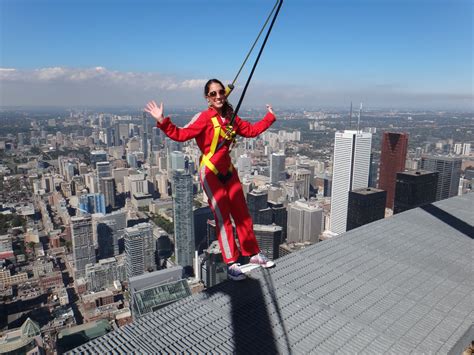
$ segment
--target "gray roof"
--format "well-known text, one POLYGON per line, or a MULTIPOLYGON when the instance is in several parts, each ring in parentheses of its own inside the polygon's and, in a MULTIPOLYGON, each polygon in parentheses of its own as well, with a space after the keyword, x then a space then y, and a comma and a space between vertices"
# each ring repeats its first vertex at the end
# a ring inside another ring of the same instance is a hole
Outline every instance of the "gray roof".
POLYGON ((271 270, 258 270, 252 273, 251 278, 241 282, 225 282, 204 292, 185 299, 144 317, 135 323, 96 339, 72 351, 76 353, 116 352, 163 353, 290 353, 294 354, 357 353, 383 354, 432 353, 461 353, 474 337, 474 310, 472 297, 474 289, 472 266, 473 250, 473 193, 412 210, 369 224, 277 260, 277 266, 271 270))

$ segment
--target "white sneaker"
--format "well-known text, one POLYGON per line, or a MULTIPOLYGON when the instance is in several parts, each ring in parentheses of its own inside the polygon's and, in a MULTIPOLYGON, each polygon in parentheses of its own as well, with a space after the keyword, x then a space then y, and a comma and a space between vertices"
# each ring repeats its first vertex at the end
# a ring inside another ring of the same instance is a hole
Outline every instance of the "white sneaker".
POLYGON ((228 265, 227 275, 229 279, 236 281, 244 280, 246 277, 246 276, 242 271, 239 263, 235 263, 229 266, 228 265))
POLYGON ((249 263, 259 265, 264 268, 270 268, 276 265, 275 264, 275 263, 267 258, 262 252, 259 253, 251 257, 249 263))

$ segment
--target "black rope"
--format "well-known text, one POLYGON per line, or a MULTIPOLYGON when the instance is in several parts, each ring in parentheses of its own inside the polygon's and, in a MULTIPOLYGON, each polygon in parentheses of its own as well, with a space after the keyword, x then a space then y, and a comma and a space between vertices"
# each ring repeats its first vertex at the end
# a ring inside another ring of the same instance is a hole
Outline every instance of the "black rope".
MULTIPOLYGON (((227 130, 226 133, 227 136, 230 136, 232 127, 243 100, 245 96, 246 92, 251 80, 259 60, 268 39, 276 19, 279 13, 283 0, 278 0, 278 6, 261 47, 254 64, 248 78, 242 93, 235 110, 234 111, 227 130)), ((220 149, 226 140, 223 140, 217 147, 216 151, 220 149)))
POLYGON ((233 87, 236 81, 247 61, 255 46, 268 23, 277 6, 279 2, 279 0, 277 0, 272 10, 268 16, 258 35, 255 40, 241 66, 231 84, 233 89, 233 87))

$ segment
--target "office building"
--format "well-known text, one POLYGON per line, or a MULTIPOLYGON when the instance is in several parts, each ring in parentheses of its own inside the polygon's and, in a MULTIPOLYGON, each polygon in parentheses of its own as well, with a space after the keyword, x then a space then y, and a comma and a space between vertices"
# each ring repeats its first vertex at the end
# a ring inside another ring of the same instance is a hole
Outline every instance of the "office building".
POLYGON ((106 212, 104 195, 100 193, 91 193, 89 194, 84 194, 79 197, 79 209, 81 213, 86 214, 102 213, 105 214, 106 212))
POLYGON ((71 217, 71 231, 73 255, 75 271, 74 278, 84 277, 86 264, 92 264, 96 262, 95 249, 93 240, 92 221, 90 216, 85 216, 81 217, 71 217))
POLYGON ((272 153, 270 156, 270 181, 272 184, 276 184, 280 181, 284 181, 286 179, 285 164, 285 154, 281 152, 277 153, 272 153))
POLYGON ((85 271, 85 278, 87 285, 87 290, 90 292, 98 292, 114 286, 114 281, 126 281, 126 268, 123 257, 119 262, 115 257, 103 259, 94 264, 87 264, 85 271))
POLYGON ((437 194, 438 179, 439 173, 437 172, 423 171, 408 171, 397 173, 395 198, 394 205, 394 214, 435 202, 437 194))
POLYGON ((254 231, 260 250, 271 260, 276 260, 279 256, 279 246, 282 242, 282 227, 275 225, 264 225, 254 224, 254 231))
POLYGON ((370 167, 370 158, 372 134, 363 132, 347 130, 343 132, 336 132, 335 137, 333 168, 333 176, 331 198, 330 230, 334 233, 338 234, 346 232, 349 191, 356 189, 368 187, 368 179, 370 167))
POLYGON ((374 188, 363 188, 361 189, 357 189, 349 192, 349 201, 347 223, 347 229, 348 231, 361 226, 372 222, 384 218, 385 214, 385 207, 387 194, 386 191, 374 188))
POLYGON ((193 205, 193 184, 191 175, 182 169, 173 170, 172 177, 173 214, 174 218, 175 255, 177 264, 184 266, 192 266, 195 248, 193 205))
POLYGON ((380 161, 379 181, 378 188, 386 191, 387 196, 386 201, 386 208, 393 209, 396 180, 396 173, 405 171, 405 166, 408 143, 408 134, 404 133, 384 132, 382 142, 380 161))
POLYGON ((200 257, 199 260, 201 280, 207 288, 214 286, 226 280, 227 280, 227 265, 223 260, 221 251, 219 246, 218 241, 213 241, 200 257))
POLYGON ((115 201, 115 181, 113 177, 107 177, 105 178, 101 178, 99 181, 99 188, 100 192, 104 195, 104 203, 107 210, 110 210, 116 206, 115 201))
POLYGON ((111 166, 109 161, 104 161, 102 162, 97 162, 96 165, 97 175, 99 179, 104 178, 111 177, 112 175, 111 170, 111 166))
POLYGON ((260 224, 265 225, 272 224, 273 217, 271 208, 269 208, 268 203, 268 193, 266 190, 254 189, 247 194, 247 204, 250 215, 254 224, 260 224))
POLYGON ((184 170, 185 168, 185 158, 184 154, 180 151, 173 151, 172 150, 170 159, 171 165, 171 170, 176 170, 180 169, 184 170))
POLYGON ((126 259, 126 264, 127 278, 141 275, 148 271, 152 271, 156 269, 155 256, 155 244, 154 242, 152 225, 149 223, 141 223, 125 229, 124 239, 126 259))
POLYGON ((308 242, 315 243, 319 241, 319 235, 323 232, 324 228, 323 210, 316 204, 304 201, 297 201, 288 205, 288 216, 287 239, 287 243, 297 243, 308 242))
POLYGON ((463 144, 462 155, 465 156, 470 156, 471 148, 471 143, 465 143, 463 144))
POLYGON ((94 169, 96 168, 96 163, 99 162, 107 162, 107 152, 99 150, 100 151, 92 151, 90 154, 90 162, 94 169))
POLYGON ((436 172, 439 172, 436 193, 436 201, 442 200, 450 197, 457 196, 460 178, 461 174, 462 158, 442 156, 423 156, 421 162, 421 170, 436 172))
POLYGON ((149 152, 148 147, 148 131, 147 116, 145 112, 144 112, 142 117, 141 142, 141 149, 144 155, 144 161, 148 161, 148 156, 149 152))

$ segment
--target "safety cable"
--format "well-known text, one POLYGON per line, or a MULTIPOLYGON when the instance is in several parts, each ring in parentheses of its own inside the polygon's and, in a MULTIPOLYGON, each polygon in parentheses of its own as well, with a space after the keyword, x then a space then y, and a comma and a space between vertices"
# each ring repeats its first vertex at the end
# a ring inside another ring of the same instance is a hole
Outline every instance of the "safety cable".
POLYGON ((232 82, 228 87, 232 90, 234 87, 234 85, 241 72, 252 52, 260 37, 268 23, 277 6, 279 2, 279 0, 277 0, 272 10, 268 16, 258 35, 246 56, 241 66, 232 82))
MULTIPOLYGON (((239 110, 246 93, 248 87, 252 78, 257 65, 270 34, 276 19, 279 13, 283 0, 278 0, 278 6, 261 47, 253 66, 246 83, 240 98, 229 123, 228 127, 226 131, 226 135, 230 137, 232 130, 232 126, 239 110)), ((216 151, 220 149, 226 140, 223 140, 217 147, 216 151)))

